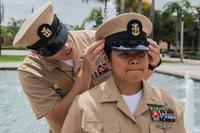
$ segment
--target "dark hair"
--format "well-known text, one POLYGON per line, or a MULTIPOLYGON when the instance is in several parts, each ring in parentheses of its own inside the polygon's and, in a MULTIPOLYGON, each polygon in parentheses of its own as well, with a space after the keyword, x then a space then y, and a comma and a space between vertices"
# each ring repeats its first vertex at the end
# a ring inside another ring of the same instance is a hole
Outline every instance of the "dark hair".
POLYGON ((106 55, 107 56, 108 56, 109 61, 111 58, 111 54, 112 50, 110 46, 105 44, 104 51, 106 55))

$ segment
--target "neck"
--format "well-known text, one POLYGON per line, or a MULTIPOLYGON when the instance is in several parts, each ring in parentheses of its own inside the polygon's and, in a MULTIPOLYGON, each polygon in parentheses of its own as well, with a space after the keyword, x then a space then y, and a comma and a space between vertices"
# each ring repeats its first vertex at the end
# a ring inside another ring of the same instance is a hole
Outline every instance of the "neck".
POLYGON ((142 81, 137 82, 133 83, 121 82, 117 82, 119 81, 115 80, 116 82, 116 84, 121 94, 126 95, 133 95, 140 91, 142 88, 142 81))

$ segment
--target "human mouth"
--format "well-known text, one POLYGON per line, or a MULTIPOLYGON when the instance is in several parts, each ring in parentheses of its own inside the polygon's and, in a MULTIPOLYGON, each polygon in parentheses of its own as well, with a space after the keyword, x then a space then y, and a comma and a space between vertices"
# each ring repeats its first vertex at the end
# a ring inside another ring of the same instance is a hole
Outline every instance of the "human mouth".
POLYGON ((139 71, 143 70, 139 67, 129 67, 125 68, 125 70, 126 72, 131 71, 139 71))

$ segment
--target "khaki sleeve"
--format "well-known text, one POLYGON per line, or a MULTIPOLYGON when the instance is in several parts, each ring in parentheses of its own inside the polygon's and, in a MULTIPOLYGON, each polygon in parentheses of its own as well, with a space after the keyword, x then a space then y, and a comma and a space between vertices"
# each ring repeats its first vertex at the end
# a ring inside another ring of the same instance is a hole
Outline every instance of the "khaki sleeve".
POLYGON ((42 82, 39 78, 32 74, 28 72, 23 71, 19 71, 19 77, 20 83, 31 105, 32 109, 35 114, 36 118, 39 119, 44 116, 50 111, 54 108, 55 104, 61 99, 60 95, 58 95, 54 89, 49 87, 42 82))
POLYGON ((183 112, 181 105, 179 103, 178 107, 179 109, 178 118, 179 116, 178 121, 178 127, 179 125, 178 129, 179 127, 179 133, 187 133, 186 130, 184 121, 183 112))
POLYGON ((82 128, 82 111, 79 105, 78 98, 79 97, 76 97, 73 102, 70 108, 66 118, 63 125, 61 132, 62 133, 84 133, 83 129, 82 128))

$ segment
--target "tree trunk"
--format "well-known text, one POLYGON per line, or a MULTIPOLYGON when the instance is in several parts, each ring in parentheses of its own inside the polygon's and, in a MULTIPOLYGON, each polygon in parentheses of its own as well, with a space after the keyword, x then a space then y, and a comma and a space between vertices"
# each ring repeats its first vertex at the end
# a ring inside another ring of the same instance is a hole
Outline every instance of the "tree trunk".
MULTIPOLYGON (((155 0, 152 0, 150 11, 150 19, 153 25, 154 28, 155 18, 155 0)), ((153 35, 154 31, 153 33, 154 29, 153 29, 151 35, 150 36, 153 40, 153 35)))
POLYGON ((129 12, 133 12, 134 2, 132 2, 129 6, 129 12))
POLYGON ((195 38, 192 38, 192 40, 191 47, 189 48, 188 46, 188 49, 191 49, 193 52, 195 48, 194 46, 195 44, 195 38))
POLYGON ((0 22, 0 55, 2 55, 1 49, 2 49, 3 40, 3 36, 1 36, 2 35, 1 32, 1 24, 0 22))
POLYGON ((104 20, 108 19, 107 18, 107 0, 105 0, 104 7, 104 20))
POLYGON ((200 29, 199 27, 199 31, 198 44, 198 52, 200 52, 200 29))
POLYGON ((138 0, 138 8, 137 12, 141 14, 142 14, 142 0, 138 0))
POLYGON ((180 50, 180 46, 179 35, 179 31, 181 24, 181 23, 180 19, 179 19, 181 15, 180 16, 178 12, 177 14, 176 27, 176 32, 175 41, 176 45, 174 46, 176 46, 176 50, 180 50))
POLYGON ((120 14, 124 13, 125 11, 125 0, 120 0, 120 14))

